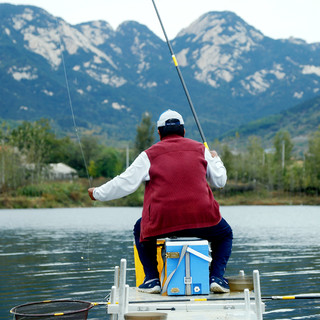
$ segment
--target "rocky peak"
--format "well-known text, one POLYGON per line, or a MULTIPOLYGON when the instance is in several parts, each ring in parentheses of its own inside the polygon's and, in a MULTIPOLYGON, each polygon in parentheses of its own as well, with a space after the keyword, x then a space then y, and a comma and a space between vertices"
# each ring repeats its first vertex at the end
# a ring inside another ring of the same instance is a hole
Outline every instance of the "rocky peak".
POLYGON ((90 39, 93 44, 97 46, 99 46, 105 43, 106 41, 111 40, 115 37, 115 32, 112 27, 108 22, 102 21, 92 21, 90 22, 82 23, 75 26, 86 38, 90 39))

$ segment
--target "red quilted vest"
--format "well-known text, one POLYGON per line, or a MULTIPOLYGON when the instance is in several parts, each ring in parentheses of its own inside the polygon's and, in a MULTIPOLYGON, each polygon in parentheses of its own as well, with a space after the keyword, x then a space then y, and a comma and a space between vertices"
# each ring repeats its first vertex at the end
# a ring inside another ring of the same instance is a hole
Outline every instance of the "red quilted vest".
POLYGON ((218 203, 214 198, 211 190, 206 180, 206 174, 207 162, 204 157, 204 145, 195 141, 175 135, 171 135, 166 137, 148 149, 146 151, 151 164, 149 172, 150 180, 146 184, 142 217, 141 230, 141 241, 149 237, 153 237, 180 230, 206 227, 213 226, 219 223, 221 219, 218 203))

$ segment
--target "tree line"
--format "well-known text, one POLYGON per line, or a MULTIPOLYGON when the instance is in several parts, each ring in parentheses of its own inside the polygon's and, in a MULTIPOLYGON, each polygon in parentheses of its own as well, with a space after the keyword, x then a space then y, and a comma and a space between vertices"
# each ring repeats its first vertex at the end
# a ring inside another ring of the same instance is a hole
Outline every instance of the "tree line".
POLYGON ((238 153, 231 150, 227 144, 220 144, 217 140, 215 144, 219 150, 223 161, 227 169, 229 184, 239 190, 256 190, 281 191, 299 194, 303 193, 309 195, 318 195, 320 190, 320 128, 309 137, 309 143, 308 150, 301 159, 295 158, 292 151, 294 146, 291 140, 289 132, 280 130, 276 134, 273 141, 273 148, 267 151, 262 146, 262 142, 260 137, 254 136, 249 137, 246 150, 238 153))
MULTIPOLYGON (((85 135, 78 141, 69 137, 58 138, 53 132, 48 119, 41 119, 34 122, 29 122, 25 121, 17 127, 12 130, 4 121, 0 129, 0 191, 3 192, 16 189, 29 184, 38 184, 49 179, 49 164, 63 162, 77 171, 79 177, 87 178, 89 174, 89 179, 100 177, 110 179, 121 173, 125 169, 128 164, 127 158, 128 156, 127 150, 104 145, 97 137, 85 135)), ((134 145, 128 157, 132 159, 140 152, 151 145, 154 141, 154 128, 149 114, 145 114, 142 118, 141 122, 137 128, 137 133, 134 145)))
MULTIPOLYGON (((59 138, 53 133, 48 120, 42 119, 34 122, 24 122, 13 130, 3 122, 0 132, 0 190, 3 192, 30 184, 37 184, 49 179, 47 173, 49 164, 62 162, 77 170, 79 177, 85 177, 95 178, 102 177, 110 179, 121 173, 128 166, 127 155, 127 150, 104 145, 96 136, 83 136, 79 142, 68 137, 59 138)), ((254 136, 250 136, 246 151, 236 152, 226 145, 216 140, 212 145, 219 153, 227 169, 228 179, 226 190, 251 191, 259 189, 271 191, 287 191, 315 195, 319 195, 320 185, 320 126, 319 129, 310 136, 308 150, 302 159, 295 158, 292 153, 293 145, 289 133, 285 131, 279 131, 275 136, 272 150, 268 152, 263 148, 261 138, 254 136)), ((134 145, 130 153, 130 160, 154 143, 154 133, 155 129, 150 114, 146 113, 142 117, 141 123, 137 126, 137 130, 134 145)))

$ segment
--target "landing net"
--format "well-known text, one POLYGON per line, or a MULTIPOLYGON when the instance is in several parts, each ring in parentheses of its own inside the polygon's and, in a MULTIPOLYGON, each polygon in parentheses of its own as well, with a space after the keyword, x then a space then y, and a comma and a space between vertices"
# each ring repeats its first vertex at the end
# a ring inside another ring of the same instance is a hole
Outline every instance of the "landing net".
POLYGON ((19 320, 25 320, 29 319, 32 320, 41 319, 52 320, 63 319, 86 320, 88 315, 88 311, 95 305, 93 303, 75 300, 52 300, 48 301, 29 303, 14 307, 9 311, 14 315, 14 319, 19 320))

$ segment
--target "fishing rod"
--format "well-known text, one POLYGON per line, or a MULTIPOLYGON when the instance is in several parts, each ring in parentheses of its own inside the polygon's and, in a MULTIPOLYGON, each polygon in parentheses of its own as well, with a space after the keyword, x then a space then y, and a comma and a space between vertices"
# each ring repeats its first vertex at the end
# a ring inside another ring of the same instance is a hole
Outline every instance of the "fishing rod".
POLYGON ((314 294, 302 294, 294 295, 276 296, 266 297, 262 297, 262 300, 289 300, 306 299, 320 299, 320 293, 316 293, 314 294))
MULTIPOLYGON (((233 297, 227 296, 229 297, 224 297, 192 298, 165 299, 147 300, 143 300, 129 301, 128 304, 134 304, 157 303, 166 303, 177 302, 175 303, 184 302, 195 302, 218 301, 231 301, 244 300, 244 298, 237 296, 233 297)), ((291 295, 279 296, 261 297, 262 300, 286 300, 309 299, 320 299, 320 293, 316 293, 312 294, 303 294, 291 295)), ((92 307, 97 306, 106 306, 111 304, 111 302, 107 301, 91 302, 85 301, 86 303, 90 303, 92 307)), ((76 300, 47 300, 36 304, 45 303, 49 303, 60 302, 62 301, 71 303, 76 300)), ((254 297, 249 298, 254 300, 254 297)))
MULTIPOLYGON (((207 298, 193 298, 171 299, 147 300, 133 301, 129 301, 129 304, 158 303, 180 302, 196 302, 217 301, 225 301, 240 300, 244 300, 244 298, 242 297, 220 297, 214 298, 211 297, 207 298)), ((313 294, 303 294, 291 295, 279 296, 261 297, 261 300, 287 300, 308 299, 320 299, 320 293, 317 293, 313 294)), ((254 297, 249 298, 254 300, 254 297)))
MULTIPOLYGON (((132 304, 137 304, 158 303, 162 304, 167 303, 192 302, 197 302, 220 301, 243 301, 245 298, 237 296, 233 297, 227 296, 229 297, 219 297, 197 298, 190 298, 168 299, 142 300, 130 301, 127 303, 132 304)), ((261 297, 261 300, 287 300, 310 299, 320 299, 320 293, 313 294, 301 294, 293 295, 277 296, 261 297)), ((112 303, 109 301, 101 301, 99 302, 90 302, 92 307, 97 306, 107 306, 112 303)), ((254 300, 254 297, 250 297, 251 300, 254 300)))
POLYGON ((175 66, 180 80, 187 98, 189 105, 195 120, 197 126, 201 137, 204 144, 207 149, 209 149, 205 136, 202 129, 198 118, 194 107, 188 90, 186 85, 182 74, 179 67, 178 62, 174 53, 172 47, 168 38, 163 24, 161 18, 154 0, 152 0, 153 5, 157 15, 159 21, 163 32, 170 52, 175 66))

